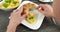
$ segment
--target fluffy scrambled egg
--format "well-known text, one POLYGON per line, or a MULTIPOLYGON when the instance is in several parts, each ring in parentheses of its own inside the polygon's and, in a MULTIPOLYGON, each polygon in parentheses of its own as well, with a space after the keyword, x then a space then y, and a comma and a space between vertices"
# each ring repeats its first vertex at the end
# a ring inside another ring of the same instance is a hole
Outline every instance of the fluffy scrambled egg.
POLYGON ((33 12, 29 12, 29 13, 26 19, 28 22, 32 24, 35 20, 35 14, 33 12))

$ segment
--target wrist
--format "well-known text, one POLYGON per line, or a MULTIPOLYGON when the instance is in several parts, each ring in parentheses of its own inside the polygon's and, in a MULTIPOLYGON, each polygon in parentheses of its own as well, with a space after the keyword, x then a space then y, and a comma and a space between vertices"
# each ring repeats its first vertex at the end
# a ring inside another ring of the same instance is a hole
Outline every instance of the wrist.
POLYGON ((18 24, 16 24, 15 20, 11 19, 10 18, 9 25, 11 25, 17 27, 18 24))
POLYGON ((10 20, 8 26, 8 27, 12 27, 16 28, 17 26, 14 22, 13 24, 13 20, 10 20), (11 23, 11 21, 12 21, 12 22, 11 23))
POLYGON ((10 23, 9 23, 8 27, 15 27, 16 29, 17 25, 10 23))

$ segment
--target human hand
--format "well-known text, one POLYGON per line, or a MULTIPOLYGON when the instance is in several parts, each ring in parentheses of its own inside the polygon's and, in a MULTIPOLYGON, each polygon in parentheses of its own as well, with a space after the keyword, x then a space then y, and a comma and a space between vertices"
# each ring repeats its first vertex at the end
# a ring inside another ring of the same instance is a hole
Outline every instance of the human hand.
POLYGON ((20 24, 22 20, 26 17, 27 14, 25 14, 21 15, 23 11, 23 8, 17 10, 15 10, 12 12, 9 18, 10 20, 9 24, 12 25, 16 26, 20 24))
POLYGON ((49 17, 53 17, 54 16, 53 11, 53 9, 50 5, 46 4, 40 4, 37 8, 39 12, 43 13, 45 16, 49 17))

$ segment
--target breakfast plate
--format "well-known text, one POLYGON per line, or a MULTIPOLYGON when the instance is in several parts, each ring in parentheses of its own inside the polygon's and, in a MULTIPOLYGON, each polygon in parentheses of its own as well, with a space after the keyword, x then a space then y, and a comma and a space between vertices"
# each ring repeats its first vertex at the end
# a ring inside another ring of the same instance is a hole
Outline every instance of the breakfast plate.
POLYGON ((28 17, 24 19, 21 23, 31 29, 35 30, 39 29, 42 23, 45 16, 41 13, 39 12, 38 11, 36 8, 38 5, 30 1, 23 1, 19 7, 16 9, 18 9, 23 6, 23 8, 24 12, 28 13, 28 17), (31 8, 31 9, 30 10, 30 8, 31 8), (26 12, 27 11, 29 12, 26 12))
POLYGON ((3 11, 8 11, 13 9, 17 7, 21 4, 22 0, 0 0, 0 9, 5 10, 3 11))

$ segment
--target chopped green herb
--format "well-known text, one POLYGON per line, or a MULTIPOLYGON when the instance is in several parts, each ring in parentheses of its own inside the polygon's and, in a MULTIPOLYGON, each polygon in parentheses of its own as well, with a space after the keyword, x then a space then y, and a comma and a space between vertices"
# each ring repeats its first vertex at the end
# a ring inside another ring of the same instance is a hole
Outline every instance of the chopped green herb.
POLYGON ((17 1, 13 1, 13 4, 17 4, 17 1))
POLYGON ((3 3, 3 5, 6 9, 8 6, 8 4, 7 3, 3 3))
POLYGON ((9 2, 10 4, 11 0, 5 0, 6 4, 7 3, 9 2))
POLYGON ((32 16, 28 19, 33 19, 35 17, 32 16))

